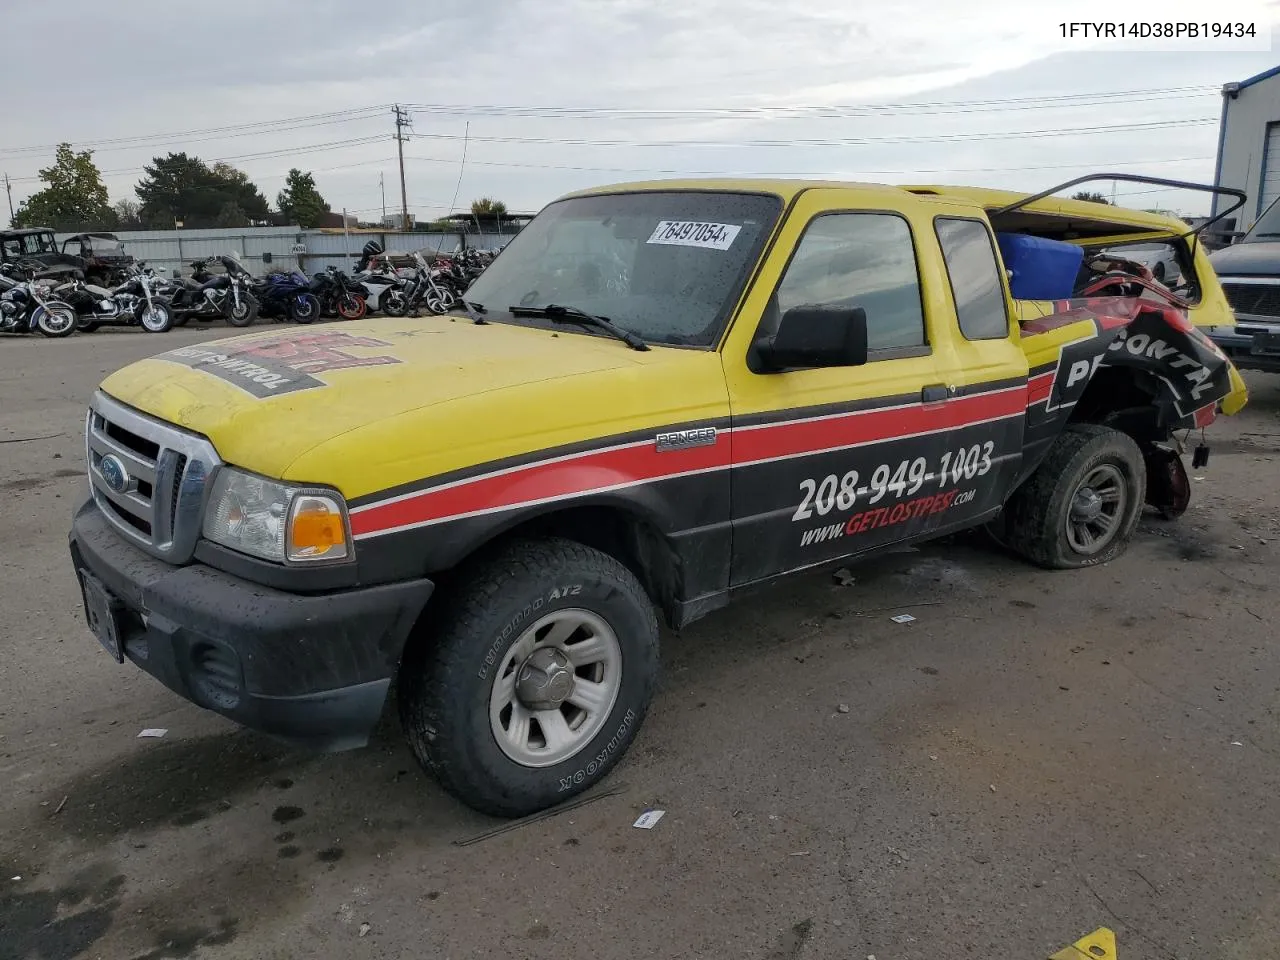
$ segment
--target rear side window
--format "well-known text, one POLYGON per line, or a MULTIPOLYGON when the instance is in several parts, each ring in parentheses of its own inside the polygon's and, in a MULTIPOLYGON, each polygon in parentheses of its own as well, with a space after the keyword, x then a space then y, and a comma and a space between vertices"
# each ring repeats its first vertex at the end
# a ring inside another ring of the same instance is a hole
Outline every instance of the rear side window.
POLYGON ((811 221, 776 292, 779 315, 796 306, 862 307, 866 313, 869 351, 924 347, 925 338, 918 272, 911 232, 905 220, 895 214, 825 214, 811 221))
POLYGON ((938 218, 935 222, 935 230, 942 250, 955 303, 960 330, 965 338, 971 340, 1002 339, 1008 336, 1008 320, 1004 295, 999 274, 999 265, 989 232, 982 223, 970 220, 938 218))

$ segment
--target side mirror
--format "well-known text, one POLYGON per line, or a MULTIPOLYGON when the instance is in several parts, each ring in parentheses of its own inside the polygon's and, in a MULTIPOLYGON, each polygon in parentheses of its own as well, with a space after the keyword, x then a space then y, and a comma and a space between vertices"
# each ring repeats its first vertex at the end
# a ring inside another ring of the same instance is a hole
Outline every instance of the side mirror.
POLYGON ((793 368, 819 368, 863 365, 867 362, 867 328, 865 310, 859 307, 804 306, 792 307, 783 314, 774 335, 757 341, 755 350, 768 373, 793 368))

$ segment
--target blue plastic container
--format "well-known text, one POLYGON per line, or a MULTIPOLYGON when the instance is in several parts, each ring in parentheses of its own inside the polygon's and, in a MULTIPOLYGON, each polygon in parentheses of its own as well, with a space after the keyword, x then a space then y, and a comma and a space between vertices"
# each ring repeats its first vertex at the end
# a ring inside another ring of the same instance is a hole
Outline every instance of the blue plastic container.
POLYGON ((1011 273, 1010 284, 1012 297, 1022 300, 1057 300, 1070 298, 1083 260, 1083 248, 1070 243, 1021 234, 997 233, 997 242, 1005 265, 1011 273))

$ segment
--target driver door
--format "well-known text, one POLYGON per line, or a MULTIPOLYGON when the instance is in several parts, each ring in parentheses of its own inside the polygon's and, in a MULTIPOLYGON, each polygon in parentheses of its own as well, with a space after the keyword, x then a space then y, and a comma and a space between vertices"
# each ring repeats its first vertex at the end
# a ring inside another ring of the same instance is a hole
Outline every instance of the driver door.
POLYGON ((774 249, 793 250, 789 259, 775 253, 760 274, 722 350, 732 409, 732 587, 743 585, 921 535, 936 524, 946 502, 936 474, 954 413, 947 384, 955 382, 950 354, 934 347, 947 339, 940 317, 926 309, 928 290, 920 268, 923 224, 901 213, 899 194, 890 205, 883 190, 808 190, 797 201, 774 249), (863 307, 868 328, 868 359, 865 365, 764 372, 753 356, 752 343, 772 333, 789 308, 800 306, 863 307))

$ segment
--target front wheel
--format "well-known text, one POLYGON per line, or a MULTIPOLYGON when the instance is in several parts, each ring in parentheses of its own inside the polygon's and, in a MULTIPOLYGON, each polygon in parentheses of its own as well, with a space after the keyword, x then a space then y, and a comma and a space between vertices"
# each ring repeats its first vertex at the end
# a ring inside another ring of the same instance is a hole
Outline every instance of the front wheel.
POLYGON ((311 294, 301 294, 292 299, 289 306, 290 316, 293 321, 303 324, 310 324, 320 316, 321 308, 318 298, 311 294))
POLYGON ((407 299, 401 291, 389 291, 382 297, 381 312, 392 317, 402 317, 406 315, 409 309, 409 305, 407 299))
POLYGON ((358 320, 365 316, 367 309, 367 303, 364 297, 348 293, 341 296, 337 304, 337 314, 347 320, 358 320))
POLYGON ((32 324, 44 337, 59 338, 68 336, 77 330, 78 317, 74 309, 68 304, 58 301, 49 301, 36 308, 32 317, 32 324))
POLYGON ((168 303, 158 299, 153 299, 149 306, 144 302, 138 309, 137 318, 139 323, 147 333, 164 333, 171 329, 174 323, 172 311, 168 303))
POLYGON ((1085 567, 1108 562, 1123 553, 1141 514, 1146 492, 1147 478, 1143 454, 1134 439, 1113 428, 1092 424, 1071 424, 1059 436, 1036 471, 1011 497, 1003 518, 1003 542, 1014 551, 1044 567, 1061 569, 1085 567))
POLYGON ((229 311, 226 319, 229 324, 236 327, 246 327, 252 324, 258 316, 259 304, 253 297, 246 296, 241 298, 240 303, 231 302, 229 311))
POLYGON ((460 591, 438 620, 434 636, 416 638, 401 668, 400 713, 407 738, 420 763, 454 796, 479 812, 516 818, 548 807, 584 791, 603 778, 632 743, 647 711, 658 673, 658 629, 653 607, 636 577, 612 556, 572 541, 549 539, 515 542, 469 572, 460 591))

